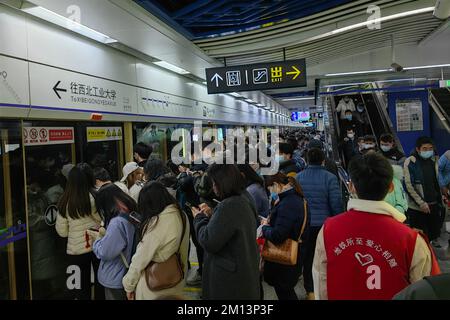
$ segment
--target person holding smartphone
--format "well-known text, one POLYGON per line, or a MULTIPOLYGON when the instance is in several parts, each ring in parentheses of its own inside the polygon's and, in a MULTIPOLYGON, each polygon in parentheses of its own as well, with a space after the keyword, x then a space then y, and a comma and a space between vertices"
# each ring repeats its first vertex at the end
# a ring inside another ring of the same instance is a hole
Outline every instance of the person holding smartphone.
POLYGON ((258 250, 256 242, 257 216, 256 209, 251 196, 246 193, 244 180, 236 165, 214 164, 208 168, 207 173, 211 179, 213 192, 220 201, 213 209, 205 204, 201 204, 198 208, 192 207, 194 218, 194 225, 198 241, 205 251, 202 282, 202 298, 208 300, 218 300, 242 299, 255 300, 260 299, 260 290, 258 256, 258 250))
POLYGON ((106 300, 126 300, 127 298, 122 284, 122 280, 129 266, 133 252, 134 242, 136 227, 135 217, 131 214, 137 211, 137 205, 133 199, 114 184, 102 186, 96 198, 96 206, 98 210, 103 215, 106 228, 103 237, 101 231, 89 230, 91 238, 96 238, 93 244, 93 253, 101 260, 98 272, 98 276, 99 282, 105 287, 105 296, 106 300))

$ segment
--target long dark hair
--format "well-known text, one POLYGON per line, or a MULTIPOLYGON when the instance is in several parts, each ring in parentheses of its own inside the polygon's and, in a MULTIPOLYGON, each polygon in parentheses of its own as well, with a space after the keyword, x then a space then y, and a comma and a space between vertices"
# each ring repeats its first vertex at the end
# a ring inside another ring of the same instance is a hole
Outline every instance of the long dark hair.
POLYGON ((81 163, 72 168, 70 172, 69 171, 68 179, 65 190, 59 202, 58 207, 60 214, 64 217, 68 216, 73 219, 77 219, 82 217, 86 217, 90 215, 92 210, 91 205, 90 194, 95 186, 95 181, 92 169, 87 163, 81 163))
POLYGON ((126 211, 129 213, 137 210, 137 205, 133 198, 132 198, 116 185, 114 184, 108 184, 101 187, 97 194, 95 201, 98 212, 103 216, 106 226, 108 226, 110 220, 120 214, 121 212, 126 211), (124 208, 120 207, 123 206, 124 208))
POLYGON ((149 228, 153 228, 157 224, 159 215, 167 206, 172 205, 176 206, 180 213, 180 219, 182 214, 176 199, 169 193, 164 185, 159 182, 151 181, 145 185, 142 189, 139 194, 138 203, 138 211, 141 215, 143 220, 141 224, 140 231, 140 241, 142 239, 149 228))
POLYGON ((240 172, 244 175, 244 179, 245 179, 247 187, 250 185, 255 184, 255 183, 260 185, 264 187, 264 181, 255 171, 249 164, 240 164, 238 165, 237 165, 240 172))
POLYGON ((209 176, 216 187, 218 199, 219 198, 222 200, 229 197, 242 194, 245 188, 245 182, 237 166, 230 164, 212 164, 207 171, 207 175, 209 176))
POLYGON ((284 173, 278 172, 277 174, 269 176, 265 176, 265 182, 267 187, 269 187, 276 183, 283 185, 287 185, 288 184, 292 186, 295 191, 299 196, 304 197, 304 195, 301 187, 298 183, 296 179, 293 177, 288 176, 284 173))

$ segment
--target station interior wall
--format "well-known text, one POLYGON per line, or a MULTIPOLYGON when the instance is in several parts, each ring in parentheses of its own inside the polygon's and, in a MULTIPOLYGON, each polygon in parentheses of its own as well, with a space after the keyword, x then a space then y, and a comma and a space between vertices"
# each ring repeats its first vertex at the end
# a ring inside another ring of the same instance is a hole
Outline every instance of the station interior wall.
POLYGON ((236 123, 274 125, 289 125, 290 119, 257 107, 246 102, 225 94, 207 95, 206 86, 168 71, 107 46, 21 13, 4 5, 0 5, 0 64, 8 73, 9 90, 3 89, 0 102, 3 117, 88 120, 92 112, 104 113, 104 121, 134 121, 138 122, 163 121, 198 120, 219 123, 236 123), (58 79, 85 79, 102 83, 112 86, 119 86, 120 90, 128 92, 132 109, 127 111, 93 107, 80 108, 69 104, 63 105, 52 89, 58 79), (146 103, 146 98, 167 102, 167 104, 158 105, 146 103))
MULTIPOLYGON (((430 106, 428 100, 428 91, 424 90, 419 91, 397 92, 393 92, 388 94, 388 106, 389 114, 394 130, 398 136, 403 148, 404 152, 408 155, 415 149, 415 143, 417 139, 422 136, 430 136, 431 132, 430 120, 431 114, 430 106), (417 100, 421 100, 422 104, 423 126, 423 130, 419 131, 397 131, 397 124, 396 101, 401 100, 417 100)), ((440 138, 439 141, 440 144, 440 138)))

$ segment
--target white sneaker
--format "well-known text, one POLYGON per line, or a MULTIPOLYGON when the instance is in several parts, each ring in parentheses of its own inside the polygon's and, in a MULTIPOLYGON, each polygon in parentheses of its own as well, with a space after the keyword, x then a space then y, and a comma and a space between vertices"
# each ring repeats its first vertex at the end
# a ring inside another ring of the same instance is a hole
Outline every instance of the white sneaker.
POLYGON ((196 271, 193 276, 188 279, 187 278, 186 284, 189 286, 197 286, 201 285, 202 279, 202 278, 199 272, 197 271, 196 271))

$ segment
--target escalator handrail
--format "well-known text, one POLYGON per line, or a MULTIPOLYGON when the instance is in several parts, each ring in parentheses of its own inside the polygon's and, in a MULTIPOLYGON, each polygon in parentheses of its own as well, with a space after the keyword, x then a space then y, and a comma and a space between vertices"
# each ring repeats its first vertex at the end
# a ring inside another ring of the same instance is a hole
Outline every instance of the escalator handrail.
MULTIPOLYGON (((371 118, 368 112, 367 106, 365 102, 363 94, 362 93, 360 94, 362 102, 364 105, 364 111, 366 114, 367 118, 369 121, 369 123, 371 130, 373 136, 376 137, 376 136, 372 123, 371 118)), ((378 146, 378 141, 376 141, 376 142, 378 146)))
POLYGON ((329 113, 331 113, 331 118, 329 115, 329 121, 330 123, 333 127, 334 134, 331 135, 332 141, 333 156, 334 160, 340 159, 341 163, 342 161, 342 155, 339 154, 338 147, 339 143, 338 138, 340 135, 339 121, 337 117, 336 108, 335 103, 333 97, 330 95, 326 98, 328 102, 327 105, 329 109, 329 113))
MULTIPOLYGON (((386 100, 382 99, 383 95, 383 91, 376 91, 372 93, 377 109, 382 121, 384 128, 384 132, 389 133, 393 136, 395 141, 395 145, 397 146, 398 150, 404 153, 404 150, 400 140, 399 139, 393 124, 387 111, 386 100)), ((377 89, 379 88, 377 83, 372 83, 372 87, 377 89)))
POLYGON ((429 101, 430 105, 435 112, 439 119, 440 119, 442 124, 446 130, 450 133, 450 118, 439 103, 433 94, 431 90, 429 92, 429 101))

